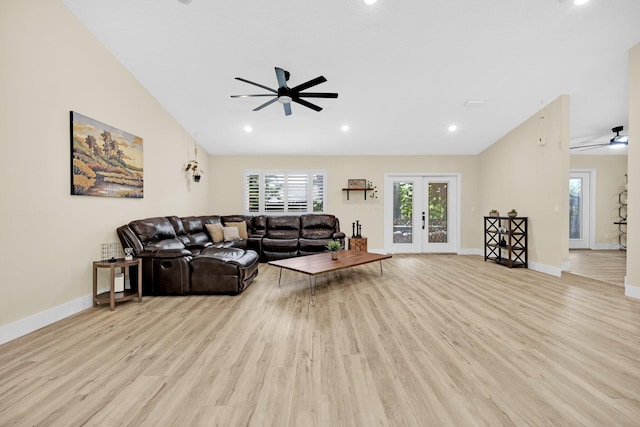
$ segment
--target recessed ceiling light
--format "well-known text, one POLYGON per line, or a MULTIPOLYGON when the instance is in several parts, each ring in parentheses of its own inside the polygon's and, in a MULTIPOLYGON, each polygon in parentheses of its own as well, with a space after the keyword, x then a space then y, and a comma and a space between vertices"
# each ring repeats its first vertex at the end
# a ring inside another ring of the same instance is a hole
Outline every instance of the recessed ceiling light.
POLYGON ((588 0, 574 0, 574 4, 577 5, 582 5, 586 3, 587 3, 588 0))
POLYGON ((350 129, 349 125, 345 125, 347 124, 341 126, 341 130, 345 132, 349 130, 350 129))
POLYGON ((364 0, 365 4, 370 5, 375 4, 377 0, 364 0))
POLYGON ((449 126, 448 129, 451 132, 455 132, 457 129, 457 125, 453 124, 449 126))
POLYGON ((244 128, 245 132, 250 133, 248 132, 252 132, 252 127, 248 125, 244 126, 244 128))
POLYGON ((177 0, 181 3, 186 4, 190 4, 192 0, 177 0))

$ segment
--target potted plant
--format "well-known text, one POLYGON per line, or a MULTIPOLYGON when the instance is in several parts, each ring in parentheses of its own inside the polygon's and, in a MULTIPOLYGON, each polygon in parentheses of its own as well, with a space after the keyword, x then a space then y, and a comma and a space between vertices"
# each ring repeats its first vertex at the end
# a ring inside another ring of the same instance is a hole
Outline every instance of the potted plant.
POLYGON ((326 244, 327 251, 328 250, 331 254, 331 256, 333 260, 337 260, 338 251, 342 250, 342 246, 340 242, 336 241, 331 241, 326 244))
POLYGON ((515 209, 513 209, 508 212, 508 214, 509 218, 513 218, 517 217, 518 213, 515 209))
POLYGON ((498 217, 500 215, 498 210, 494 209, 491 209, 489 212, 489 216, 494 217, 498 217))
POLYGON ((196 160, 190 160, 185 164, 184 171, 187 172, 191 171, 193 178, 195 182, 199 182, 203 173, 203 171, 199 168, 198 161, 196 160))

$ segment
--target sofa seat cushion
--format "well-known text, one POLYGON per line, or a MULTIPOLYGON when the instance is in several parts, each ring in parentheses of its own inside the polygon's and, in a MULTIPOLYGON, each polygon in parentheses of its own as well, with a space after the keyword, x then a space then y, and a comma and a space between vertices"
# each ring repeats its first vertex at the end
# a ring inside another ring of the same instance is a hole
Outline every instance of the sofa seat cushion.
POLYGON ((326 244, 334 239, 313 239, 299 238, 299 249, 302 255, 303 254, 323 252, 327 251, 326 244))
POLYGON ((258 274, 259 258, 257 252, 250 250, 243 250, 235 248, 207 248, 198 256, 191 261, 191 292, 197 294, 237 294, 247 287, 258 274))

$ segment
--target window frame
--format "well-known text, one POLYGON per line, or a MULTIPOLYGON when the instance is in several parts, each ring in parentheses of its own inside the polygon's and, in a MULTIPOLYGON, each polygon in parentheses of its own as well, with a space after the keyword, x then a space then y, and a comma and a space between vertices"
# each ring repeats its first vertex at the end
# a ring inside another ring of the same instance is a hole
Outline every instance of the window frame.
POLYGON ((243 171, 243 210, 245 215, 284 215, 319 214, 327 212, 327 170, 274 170, 248 169, 243 171), (282 178, 282 188, 283 192, 282 209, 276 209, 277 203, 272 203, 270 208, 266 199, 267 189, 266 177, 274 177, 282 178), (296 209, 289 199, 292 193, 301 188, 299 184, 300 176, 306 176, 306 209, 296 209), (257 176, 257 184, 250 185, 251 176, 257 176), (318 187, 315 181, 316 177, 321 177, 321 183, 318 187), (315 210, 317 203, 321 203, 321 210, 315 210), (320 189, 321 194, 317 195, 316 188, 320 189), (256 198, 258 207, 257 211, 255 210, 256 198))

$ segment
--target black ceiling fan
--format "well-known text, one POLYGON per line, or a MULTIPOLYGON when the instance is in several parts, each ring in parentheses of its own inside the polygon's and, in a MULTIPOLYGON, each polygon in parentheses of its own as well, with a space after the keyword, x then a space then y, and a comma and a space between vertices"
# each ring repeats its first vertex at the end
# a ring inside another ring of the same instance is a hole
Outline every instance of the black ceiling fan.
POLYGON ((628 135, 620 135, 620 132, 624 130, 623 126, 618 126, 611 129, 611 131, 617 134, 607 143, 589 144, 570 147, 570 149, 578 149, 582 151, 586 151, 592 149, 594 149, 599 147, 608 146, 612 148, 623 148, 628 145, 628 135))
POLYGON ((277 101, 283 104, 285 115, 287 116, 291 115, 291 102, 295 102, 299 104, 319 112, 322 108, 301 98, 338 98, 338 93, 308 92, 301 92, 319 84, 326 82, 327 80, 323 75, 291 88, 287 87, 287 82, 290 76, 289 72, 279 67, 275 67, 275 71, 278 84, 278 89, 273 89, 263 85, 238 77, 234 79, 254 85, 272 92, 271 94, 232 95, 231 98, 260 97, 275 97, 252 110, 257 111, 277 101))

